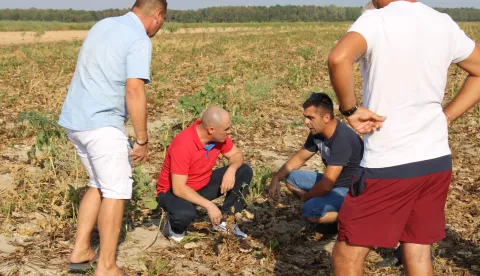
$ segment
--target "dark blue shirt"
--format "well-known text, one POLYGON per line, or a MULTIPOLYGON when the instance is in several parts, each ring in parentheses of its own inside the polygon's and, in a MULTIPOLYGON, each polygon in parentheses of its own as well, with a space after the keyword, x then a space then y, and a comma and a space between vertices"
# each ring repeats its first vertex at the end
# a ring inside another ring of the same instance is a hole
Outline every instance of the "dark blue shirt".
POLYGON ((349 127, 342 122, 337 120, 338 123, 333 135, 328 139, 327 139, 321 135, 309 135, 304 145, 307 150, 311 152, 318 152, 321 154, 322 160, 325 166, 342 166, 343 168, 334 186, 337 187, 349 187, 352 182, 352 177, 359 167, 363 156, 364 147, 363 140, 349 127))

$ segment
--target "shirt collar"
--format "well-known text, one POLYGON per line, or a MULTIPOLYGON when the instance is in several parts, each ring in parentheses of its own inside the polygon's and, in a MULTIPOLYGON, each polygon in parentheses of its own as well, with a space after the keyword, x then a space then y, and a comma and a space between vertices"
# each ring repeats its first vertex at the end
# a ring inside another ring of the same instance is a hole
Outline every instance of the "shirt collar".
POLYGON ((192 130, 193 132, 192 134, 194 138, 194 141, 199 151, 200 150, 205 149, 204 144, 203 146, 202 142, 201 142, 196 129, 197 129, 197 124, 198 126, 201 122, 201 120, 197 120, 192 126, 192 130))
POLYGON ((316 135, 314 135, 314 139, 318 139, 322 141, 324 144, 329 145, 335 138, 338 132, 339 125, 344 123, 340 122, 342 121, 337 120, 337 122, 338 122, 333 134, 332 135, 331 137, 327 139, 327 138, 320 134, 316 135))
POLYGON ((140 30, 146 33, 145 26, 144 28, 143 24, 139 18, 136 14, 130 11, 125 15, 128 17, 135 22, 135 23, 139 29, 140 30))

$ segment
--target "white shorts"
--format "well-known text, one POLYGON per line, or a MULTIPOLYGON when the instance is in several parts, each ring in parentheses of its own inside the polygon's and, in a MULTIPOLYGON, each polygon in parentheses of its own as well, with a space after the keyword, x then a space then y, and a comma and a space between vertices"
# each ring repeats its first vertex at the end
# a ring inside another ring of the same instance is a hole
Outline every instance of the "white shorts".
POLYGON ((74 145, 83 165, 89 174, 90 181, 89 186, 100 190, 104 198, 119 199, 130 199, 132 195, 132 167, 129 152, 130 148, 127 136, 120 130, 114 127, 104 127, 98 129, 86 131, 75 131, 67 129, 67 135, 74 145))

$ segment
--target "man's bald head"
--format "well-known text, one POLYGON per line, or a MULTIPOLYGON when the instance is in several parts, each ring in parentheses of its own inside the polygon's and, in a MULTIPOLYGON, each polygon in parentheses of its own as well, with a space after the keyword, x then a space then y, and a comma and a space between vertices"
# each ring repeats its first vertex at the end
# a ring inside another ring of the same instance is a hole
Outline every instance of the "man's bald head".
POLYGON ((224 125, 225 123, 230 121, 230 117, 227 111, 224 109, 220 107, 216 106, 212 106, 208 108, 207 109, 204 113, 201 120, 205 125, 207 127, 213 127, 213 128, 224 125))
POLYGON ((201 120, 202 120, 201 126, 205 131, 208 136, 209 141, 218 142, 224 142, 231 131, 231 121, 230 116, 226 110, 220 107, 216 106, 211 106, 206 110, 202 116, 201 120))

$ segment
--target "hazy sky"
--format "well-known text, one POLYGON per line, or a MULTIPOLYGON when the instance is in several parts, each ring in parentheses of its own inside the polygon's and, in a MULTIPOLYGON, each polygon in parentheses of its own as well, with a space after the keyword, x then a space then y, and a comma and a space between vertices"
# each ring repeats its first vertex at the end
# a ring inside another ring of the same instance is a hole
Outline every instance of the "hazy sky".
MULTIPOLYGON (((368 0, 169 0, 169 8, 174 9, 195 9, 213 6, 240 5, 251 6, 266 6, 279 4, 280 5, 317 5, 321 6, 333 4, 340 6, 363 6, 368 0)), ((101 10, 111 8, 128 8, 132 6, 134 0, 46 0, 0 0, 0 9, 11 8, 41 8, 64 9, 101 10)), ((480 0, 423 0, 422 2, 433 7, 471 7, 480 8, 480 0)))

